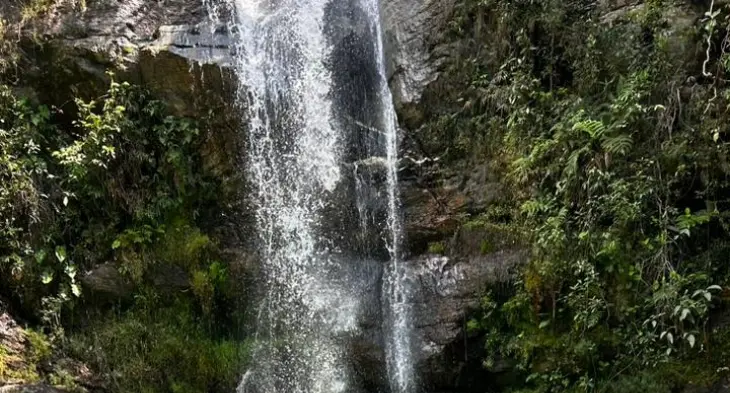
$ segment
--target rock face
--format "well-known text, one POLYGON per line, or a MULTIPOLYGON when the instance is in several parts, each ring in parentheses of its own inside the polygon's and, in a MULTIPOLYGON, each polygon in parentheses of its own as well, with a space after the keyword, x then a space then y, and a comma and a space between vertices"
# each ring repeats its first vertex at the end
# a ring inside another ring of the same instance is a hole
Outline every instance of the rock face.
POLYGON ((82 92, 95 90, 95 83, 106 87, 107 70, 113 71, 131 82, 143 84, 168 103, 178 116, 200 115, 201 103, 208 109, 215 109, 210 100, 214 99, 215 104, 226 105, 230 94, 235 90, 235 84, 226 68, 231 63, 228 31, 209 19, 201 2, 194 0, 169 0, 158 2, 150 2, 137 0, 117 1, 102 0, 89 3, 91 7, 84 11, 72 9, 60 2, 48 17, 24 28, 33 32, 42 31, 47 43, 33 60, 40 69, 47 65, 56 72, 64 74, 66 78, 58 82, 68 86, 53 86, 58 94, 66 94, 69 88, 82 92))
MULTIPOLYGON (((215 20, 228 12, 223 6, 220 15, 209 16, 202 0, 100 0, 88 2, 90 8, 82 12, 63 0, 47 17, 26 29, 40 32, 47 44, 38 49, 31 40, 26 43, 34 52, 26 83, 35 87, 41 99, 63 103, 80 92, 93 98, 108 85, 107 69, 114 70, 119 78, 143 85, 168 104, 173 114, 194 117, 205 123, 210 135, 205 146, 207 165, 219 169, 223 176, 235 176, 231 172, 239 161, 241 116, 235 105, 236 81, 231 70, 232 47, 228 30, 215 20)), ((402 197, 406 211, 406 232, 415 297, 414 304, 418 369, 425 371, 420 377, 425 386, 447 388, 455 384, 464 351, 465 319, 469 311, 477 307, 486 285, 508 281, 513 267, 523 258, 517 251, 451 253, 447 256, 427 254, 428 243, 435 241, 455 242, 453 248, 476 250, 481 239, 460 231, 462 217, 487 205, 499 191, 487 168, 441 168, 436 160, 419 157, 404 158, 402 197)), ((457 0, 384 0, 382 13, 391 87, 397 107, 401 113, 417 107, 424 89, 437 78, 448 48, 443 43, 443 35, 457 0)), ((363 339, 356 343, 361 370, 378 370, 372 373, 362 372, 366 384, 382 387, 382 339, 377 332, 378 323, 365 322, 363 339)), ((116 298, 127 297, 133 288, 119 274, 114 264, 100 266, 83 279, 90 291, 116 298)), ((188 284, 186 276, 173 272, 159 277, 161 286, 184 289, 188 284)), ((7 391, 27 391, 54 392, 41 384, 7 391)))
POLYGON ((424 255, 410 262, 415 274, 415 287, 413 303, 414 317, 417 339, 417 354, 421 383, 430 391, 438 391, 453 388, 459 385, 460 370, 466 365, 471 344, 466 334, 467 312, 476 310, 487 287, 509 283, 513 276, 515 269, 524 259, 524 253, 517 251, 502 251, 474 258, 450 257, 431 255, 424 255))
POLYGON ((446 54, 445 48, 440 45, 445 28, 457 0, 383 0, 382 7, 386 50, 391 89, 397 106, 402 107, 416 104, 426 86, 437 78, 439 65, 446 54))
MULTIPOLYGON (((496 252, 479 256, 423 254, 405 262, 409 272, 408 282, 412 312, 414 358, 419 382, 426 391, 439 391, 452 389, 459 386, 462 368, 467 364, 466 359, 478 344, 473 343, 466 335, 466 323, 469 312, 477 309, 483 295, 488 287, 508 284, 514 276, 515 269, 525 258, 524 252, 513 250, 496 252)), ((383 274, 381 269, 375 268, 367 274, 361 275, 371 282, 370 289, 362 292, 363 305, 367 312, 361 316, 359 335, 353 339, 351 351, 357 376, 370 391, 388 391, 384 362, 384 352, 379 300, 377 278, 383 274)))

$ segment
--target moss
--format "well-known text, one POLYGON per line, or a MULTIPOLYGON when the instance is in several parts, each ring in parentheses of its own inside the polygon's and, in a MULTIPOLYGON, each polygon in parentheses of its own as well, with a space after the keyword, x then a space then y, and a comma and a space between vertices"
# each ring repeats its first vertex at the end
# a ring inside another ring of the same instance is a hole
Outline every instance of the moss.
POLYGON ((495 251, 494 245, 487 239, 483 239, 480 246, 480 250, 481 254, 485 255, 495 251))
POLYGON ((5 381, 31 383, 40 380, 40 376, 37 370, 37 365, 32 358, 23 356, 19 354, 15 354, 9 349, 0 343, 0 381, 5 381))
POLYGON ((25 335, 29 345, 29 358, 35 363, 39 363, 48 360, 52 354, 52 346, 47 337, 42 333, 32 329, 25 329, 25 335))
POLYGON ((444 242, 430 242, 428 246, 428 253, 433 254, 437 254, 441 255, 445 253, 446 249, 445 244, 444 242))
POLYGON ((55 4, 55 0, 31 0, 22 8, 21 13, 21 17, 24 22, 29 22, 36 19, 42 15, 50 11, 51 7, 55 4))
POLYGON ((215 293, 215 287, 211 279, 206 271, 197 270, 199 271, 194 272, 192 276, 191 284, 193 292, 196 296, 202 307, 205 314, 210 314, 212 309, 213 297, 215 293))
POLYGON ((60 369, 55 371, 47 377, 48 382, 53 386, 64 390, 70 392, 85 391, 81 390, 74 377, 68 370, 60 369))
POLYGON ((6 374, 9 373, 9 364, 11 360, 9 357, 8 350, 4 345, 0 344, 0 379, 4 380, 8 379, 6 374))

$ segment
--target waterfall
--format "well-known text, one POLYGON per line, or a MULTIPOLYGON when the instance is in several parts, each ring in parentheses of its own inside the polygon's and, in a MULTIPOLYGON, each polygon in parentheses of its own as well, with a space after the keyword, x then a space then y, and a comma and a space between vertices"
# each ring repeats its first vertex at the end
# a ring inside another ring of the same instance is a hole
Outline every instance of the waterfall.
POLYGON ((382 118, 382 123, 386 141, 387 195, 388 204, 387 227, 389 234, 387 241, 390 263, 386 271, 383 287, 384 302, 385 306, 386 357, 388 376, 391 389, 394 393, 412 393, 415 389, 411 336, 412 332, 410 325, 412 319, 410 301, 410 290, 406 269, 401 260, 401 244, 403 233, 400 211, 400 202, 398 194, 398 135, 397 120, 391 92, 388 85, 379 0, 364 0, 374 28, 374 39, 376 63, 379 76, 377 86, 379 107, 382 118))
POLYGON ((260 263, 261 295, 257 309, 255 346, 251 368, 245 373, 239 390, 246 393, 333 393, 357 391, 354 366, 349 358, 350 340, 361 334, 360 318, 374 307, 380 308, 387 376, 392 393, 410 393, 414 391, 408 287, 401 258, 402 228, 398 195, 398 138, 396 118, 387 81, 378 0, 203 0, 215 23, 221 9, 227 10, 233 47, 233 67, 240 81, 238 100, 246 121, 245 171, 252 191, 250 200, 255 217, 256 247, 260 263), (372 277, 371 261, 376 261, 382 273, 382 285, 373 305, 363 301, 373 289, 364 282, 379 282, 372 277))

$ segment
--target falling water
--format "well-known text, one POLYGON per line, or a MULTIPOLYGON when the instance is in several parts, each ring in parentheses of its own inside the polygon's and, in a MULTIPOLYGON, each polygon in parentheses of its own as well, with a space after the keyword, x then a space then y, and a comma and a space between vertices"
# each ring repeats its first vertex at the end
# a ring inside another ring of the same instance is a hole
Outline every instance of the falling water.
POLYGON ((386 147, 387 189, 388 208, 387 213, 387 225, 389 237, 386 241, 390 258, 390 264, 386 270, 383 287, 385 310, 384 329, 386 333, 386 358, 388 374, 391 390, 396 393, 410 393, 415 391, 415 387, 411 341, 412 330, 410 325, 411 321, 410 290, 405 267, 402 262, 400 248, 403 234, 398 193, 398 142, 397 121, 391 91, 388 87, 379 0, 364 0, 369 15, 374 27, 374 42, 377 67, 379 75, 377 88, 386 147))
POLYGON ((253 183, 259 245, 266 295, 262 303, 255 364, 248 378, 257 392, 311 392, 334 393, 344 391, 348 378, 342 349, 336 340, 338 332, 353 329, 357 303, 335 282, 328 282, 327 273, 335 262, 326 238, 319 233, 320 220, 340 179, 339 152, 340 136, 331 123, 332 111, 330 97, 331 77, 322 60, 328 55, 323 26, 325 0, 285 1, 275 5, 260 1, 237 0, 235 4, 239 42, 236 68, 242 80, 241 99, 246 101, 249 126, 248 168, 253 183))
POLYGON ((388 251, 381 296, 387 373, 393 393, 410 393, 414 391, 409 321, 408 290, 401 260, 402 228, 398 196, 397 159, 398 142, 396 120, 386 76, 378 0, 202 0, 212 14, 226 7, 232 16, 228 27, 234 39, 234 68, 240 80, 239 101, 247 121, 246 171, 253 191, 252 201, 256 218, 257 248, 261 264, 263 295, 258 308, 256 345, 252 367, 245 373, 239 390, 246 393, 336 393, 353 391, 353 366, 348 358, 348 339, 358 334, 358 319, 364 312, 358 265, 365 259, 379 259, 377 249, 388 251), (333 54, 333 37, 347 36, 333 20, 339 6, 351 20, 356 10, 365 17, 364 29, 348 26, 344 28, 350 33, 360 29, 358 39, 369 46, 365 74, 372 75, 363 93, 366 108, 349 114, 346 103, 354 89, 345 89, 333 54), (359 232, 359 245, 353 244, 343 232, 359 232), (381 237, 381 241, 364 241, 371 232, 381 237), (352 207, 359 221, 346 212, 352 207))

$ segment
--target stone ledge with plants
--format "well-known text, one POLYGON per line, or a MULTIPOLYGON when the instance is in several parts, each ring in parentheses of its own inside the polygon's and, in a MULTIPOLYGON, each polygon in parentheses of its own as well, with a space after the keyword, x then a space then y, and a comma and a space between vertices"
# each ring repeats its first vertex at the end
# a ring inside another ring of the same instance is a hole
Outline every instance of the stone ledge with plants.
MULTIPOLYGON (((448 39, 452 56, 444 64, 440 78, 427 88, 417 115, 405 120, 415 150, 449 168, 475 168, 488 164, 501 192, 485 206, 461 216, 462 228, 492 227, 485 240, 499 239, 512 232, 520 235, 507 245, 495 247, 489 242, 473 243, 487 252, 514 246, 531 251, 512 284, 492 286, 467 324, 467 338, 483 349, 471 354, 455 384, 472 391, 476 380, 488 391, 526 392, 721 392, 728 377, 730 327, 727 323, 729 272, 726 260, 729 241, 728 134, 730 53, 729 44, 730 9, 724 2, 650 1, 634 2, 466 0, 458 3, 451 22, 448 39)), ((433 241, 430 252, 444 253, 444 241, 433 241)))

